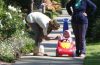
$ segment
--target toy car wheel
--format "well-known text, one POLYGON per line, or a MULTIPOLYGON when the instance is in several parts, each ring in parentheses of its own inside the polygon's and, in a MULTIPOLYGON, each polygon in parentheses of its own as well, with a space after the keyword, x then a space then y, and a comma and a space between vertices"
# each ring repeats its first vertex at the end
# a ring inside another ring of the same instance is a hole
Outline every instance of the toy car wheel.
POLYGON ((76 53, 75 50, 72 56, 73 57, 77 56, 76 55, 76 53))
POLYGON ((59 57, 59 54, 56 48, 56 57, 59 57))

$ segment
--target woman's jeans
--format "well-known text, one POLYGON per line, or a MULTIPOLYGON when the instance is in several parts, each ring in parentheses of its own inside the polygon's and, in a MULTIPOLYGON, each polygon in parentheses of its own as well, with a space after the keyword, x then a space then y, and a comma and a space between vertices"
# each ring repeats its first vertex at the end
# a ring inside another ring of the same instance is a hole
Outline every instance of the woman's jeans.
POLYGON ((35 44, 38 48, 40 45, 40 43, 38 43, 38 40, 41 33, 41 29, 39 25, 36 23, 29 23, 32 29, 35 34, 35 44))
POLYGON ((88 25, 89 24, 78 24, 72 23, 73 32, 75 36, 76 50, 76 54, 78 55, 87 53, 86 52, 86 45, 85 38, 88 25))

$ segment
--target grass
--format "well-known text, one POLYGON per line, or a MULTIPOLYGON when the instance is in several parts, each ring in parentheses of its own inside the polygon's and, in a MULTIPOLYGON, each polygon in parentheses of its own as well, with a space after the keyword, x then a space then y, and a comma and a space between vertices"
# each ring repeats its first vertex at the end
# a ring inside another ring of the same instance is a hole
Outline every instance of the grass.
POLYGON ((98 43, 87 43, 86 50, 86 56, 85 61, 85 65, 100 65, 100 42, 96 42, 98 43))

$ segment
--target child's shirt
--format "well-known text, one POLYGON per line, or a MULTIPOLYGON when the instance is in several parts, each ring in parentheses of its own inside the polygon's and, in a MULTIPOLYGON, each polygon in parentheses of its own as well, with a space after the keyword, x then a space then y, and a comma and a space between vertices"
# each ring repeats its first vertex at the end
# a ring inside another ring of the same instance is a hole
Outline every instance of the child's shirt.
POLYGON ((65 38, 63 35, 62 38, 61 36, 59 40, 68 42, 72 42, 72 38, 65 38))

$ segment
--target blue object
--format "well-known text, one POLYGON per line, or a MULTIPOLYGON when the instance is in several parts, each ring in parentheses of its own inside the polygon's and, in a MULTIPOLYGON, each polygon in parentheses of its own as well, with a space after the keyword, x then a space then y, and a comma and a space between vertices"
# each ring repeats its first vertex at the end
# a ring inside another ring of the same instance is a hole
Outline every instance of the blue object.
POLYGON ((64 18, 63 21, 64 22, 63 27, 63 33, 64 31, 64 30, 68 30, 68 25, 69 19, 68 18, 64 18))

